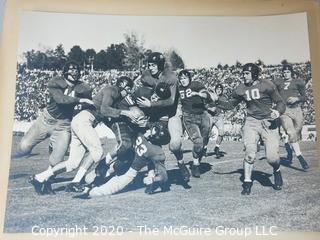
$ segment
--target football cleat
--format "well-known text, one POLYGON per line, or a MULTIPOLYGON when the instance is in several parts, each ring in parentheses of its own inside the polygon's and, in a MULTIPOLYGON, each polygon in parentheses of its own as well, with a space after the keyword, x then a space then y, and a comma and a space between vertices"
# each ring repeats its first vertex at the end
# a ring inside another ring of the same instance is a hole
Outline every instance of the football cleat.
POLYGON ((253 184, 252 182, 243 182, 242 186, 243 188, 242 192, 240 193, 243 195, 250 195, 251 191, 251 188, 253 184))
POLYGON ((43 194, 50 195, 55 195, 55 193, 52 188, 53 179, 52 177, 47 180, 49 181, 45 181, 44 184, 43 190, 43 194))
POLYGON ((274 173, 274 184, 273 188, 276 190, 280 190, 282 189, 283 181, 282 176, 280 170, 276 171, 274 173))
POLYGON ((79 199, 88 200, 86 199, 91 199, 91 197, 89 193, 88 191, 88 193, 84 193, 79 195, 74 196, 71 198, 79 199))
POLYGON ((150 195, 154 193, 155 191, 159 186, 156 182, 153 182, 153 183, 146 185, 145 193, 150 195))
POLYGON ((178 163, 178 166, 180 170, 182 177, 185 182, 189 182, 190 180, 190 173, 185 164, 183 163, 178 163))
POLYGON ((66 186, 65 191, 68 192, 77 192, 75 193, 83 192, 84 188, 84 185, 78 182, 72 182, 66 186))
POLYGON ((200 178, 200 170, 199 165, 192 165, 191 170, 192 176, 196 178, 200 178))
POLYGON ((298 159, 302 168, 305 170, 307 170, 309 167, 308 163, 306 161, 302 155, 297 156, 298 159))
POLYGON ((35 190, 38 195, 43 195, 44 193, 44 183, 43 183, 39 181, 35 178, 35 175, 33 175, 29 177, 28 182, 33 185, 33 186, 35 190))

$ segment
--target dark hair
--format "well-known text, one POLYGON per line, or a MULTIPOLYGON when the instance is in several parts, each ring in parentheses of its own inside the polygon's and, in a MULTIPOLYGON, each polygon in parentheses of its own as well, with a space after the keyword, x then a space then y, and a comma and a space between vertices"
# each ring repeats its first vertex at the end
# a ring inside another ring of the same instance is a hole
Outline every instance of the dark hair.
POLYGON ((72 60, 71 60, 67 62, 66 62, 63 68, 63 75, 67 80, 68 78, 68 71, 71 65, 74 65, 76 68, 78 72, 77 81, 80 77, 80 67, 78 63, 72 60))
POLYGON ((178 77, 179 79, 182 75, 186 75, 189 79, 191 82, 192 78, 191 80, 191 74, 188 70, 184 69, 182 70, 178 73, 178 77))
POLYGON ((118 78, 116 82, 116 86, 120 87, 121 83, 126 81, 127 82, 126 86, 130 86, 128 87, 132 88, 134 84, 132 79, 126 76, 122 76, 118 78))

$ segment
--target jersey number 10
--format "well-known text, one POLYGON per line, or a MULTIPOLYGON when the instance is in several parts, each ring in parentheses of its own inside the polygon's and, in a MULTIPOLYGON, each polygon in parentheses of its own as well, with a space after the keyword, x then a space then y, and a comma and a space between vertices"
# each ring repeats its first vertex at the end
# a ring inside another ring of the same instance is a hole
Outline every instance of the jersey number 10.
POLYGON ((245 93, 248 101, 250 101, 254 99, 260 99, 260 94, 259 89, 258 89, 254 88, 256 89, 246 90, 245 93))

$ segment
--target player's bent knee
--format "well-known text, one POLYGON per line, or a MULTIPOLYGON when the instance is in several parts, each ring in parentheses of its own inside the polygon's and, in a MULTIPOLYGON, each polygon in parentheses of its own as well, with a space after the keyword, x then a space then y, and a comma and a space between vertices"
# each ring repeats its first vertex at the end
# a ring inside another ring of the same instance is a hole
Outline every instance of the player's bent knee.
POLYGON ((168 181, 168 177, 167 172, 162 172, 157 176, 157 180, 162 183, 167 182, 168 181))
POLYGON ((182 146, 182 141, 179 137, 179 139, 173 139, 171 138, 169 145, 169 149, 173 152, 180 151, 180 150, 182 146))
POLYGON ((292 131, 293 132, 288 132, 287 134, 289 137, 289 142, 293 143, 298 141, 298 134, 297 133, 292 131))
POLYGON ((266 157, 269 164, 278 163, 279 163, 280 159, 280 158, 279 154, 273 153, 269 154, 267 154, 266 157))
POLYGON ((22 140, 19 145, 18 148, 17 153, 21 155, 26 155, 30 153, 32 149, 32 146, 27 141, 23 140, 22 140))
POLYGON ((253 164, 255 161, 255 155, 251 154, 252 155, 246 155, 244 159, 244 161, 250 164, 253 164))
POLYGON ((199 157, 203 150, 204 145, 203 144, 203 140, 204 139, 201 138, 197 139, 194 143, 194 145, 193 149, 194 155, 193 153, 194 157, 198 158, 199 157))
POLYGON ((100 161, 103 155, 103 151, 102 147, 93 147, 95 148, 90 149, 90 153, 93 161, 96 163, 100 161))

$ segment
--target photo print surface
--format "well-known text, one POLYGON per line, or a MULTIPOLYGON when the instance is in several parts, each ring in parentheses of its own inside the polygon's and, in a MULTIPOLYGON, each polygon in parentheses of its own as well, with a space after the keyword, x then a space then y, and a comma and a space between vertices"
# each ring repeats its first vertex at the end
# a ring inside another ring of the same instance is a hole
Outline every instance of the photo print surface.
POLYGON ((11 161, 4 229, 5 233, 31 233, 35 235, 74 234, 122 235, 127 232, 137 232, 143 234, 232 235, 232 230, 241 235, 265 233, 270 235, 282 231, 319 231, 319 207, 316 203, 319 195, 319 170, 317 166, 315 112, 313 97, 307 18, 305 13, 269 16, 243 17, 121 16, 34 12, 22 12, 20 18, 19 42, 17 60, 15 110, 11 161))

